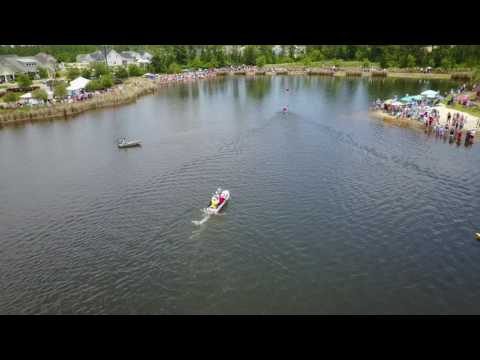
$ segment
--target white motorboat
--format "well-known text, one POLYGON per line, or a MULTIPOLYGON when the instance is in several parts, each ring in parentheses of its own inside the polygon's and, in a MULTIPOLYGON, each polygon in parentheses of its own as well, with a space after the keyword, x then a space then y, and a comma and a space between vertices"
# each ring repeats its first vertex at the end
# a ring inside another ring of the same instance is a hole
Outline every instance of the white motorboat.
POLYGON ((214 195, 213 194, 212 200, 215 198, 219 200, 223 197, 224 200, 216 206, 214 207, 211 201, 210 205, 206 210, 208 214, 217 214, 220 212, 230 199, 230 193, 227 189, 222 191, 219 187, 214 195))
POLYGON ((120 148, 125 148, 141 146, 141 141, 137 140, 129 141, 124 138, 124 139, 119 140, 117 145, 119 149, 120 148))

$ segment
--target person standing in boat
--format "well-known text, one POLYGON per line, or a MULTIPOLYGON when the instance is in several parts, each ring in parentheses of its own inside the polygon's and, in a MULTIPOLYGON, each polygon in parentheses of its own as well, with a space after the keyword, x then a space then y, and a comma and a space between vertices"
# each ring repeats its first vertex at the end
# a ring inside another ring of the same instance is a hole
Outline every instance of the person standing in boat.
POLYGON ((215 195, 216 196, 212 197, 211 203, 211 207, 214 209, 216 209, 219 203, 218 197, 215 195))

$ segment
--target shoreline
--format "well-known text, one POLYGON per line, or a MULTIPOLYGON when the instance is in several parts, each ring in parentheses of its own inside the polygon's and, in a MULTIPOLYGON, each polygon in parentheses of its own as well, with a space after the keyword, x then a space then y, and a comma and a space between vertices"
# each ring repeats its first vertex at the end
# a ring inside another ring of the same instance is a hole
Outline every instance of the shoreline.
POLYGON ((419 130, 425 130, 425 125, 418 121, 413 119, 400 117, 400 118, 385 113, 380 110, 369 110, 368 114, 372 117, 382 120, 386 123, 399 127, 405 128, 409 128, 419 130))
MULTIPOLYGON (((10 111, 0 112, 0 128, 42 121, 49 121, 72 118, 89 111, 125 105, 134 103, 141 97, 153 94, 161 88, 187 82, 190 81, 184 81, 162 82, 162 80, 149 80, 142 78, 130 78, 123 84, 119 86, 113 87, 111 91, 100 94, 90 99, 82 101, 70 103, 63 103, 35 108, 16 109, 10 111)), ((209 79, 216 76, 211 76, 205 79, 209 79)))
MULTIPOLYGON (((386 113, 381 110, 369 110, 368 114, 372 117, 382 120, 387 123, 400 127, 405 128, 409 128, 421 130, 425 130, 425 124, 417 120, 409 118, 397 117, 386 113)), ((440 116, 440 125, 444 126, 446 124, 447 114, 449 112, 453 114, 455 112, 462 113, 468 116, 468 120, 465 126, 461 131, 463 135, 470 130, 480 130, 477 126, 477 121, 480 119, 467 114, 460 111, 453 111, 449 109, 444 106, 436 106, 435 109, 439 110, 440 116)))
MULTIPOLYGON (((191 82, 191 80, 185 80, 166 82, 159 80, 150 80, 139 77, 127 79, 124 84, 113 87, 111 91, 96 96, 91 99, 72 103, 63 103, 35 108, 29 108, 9 110, 0 113, 0 128, 34 122, 73 118, 88 111, 130 104, 136 102, 140 97, 153 94, 161 88, 182 83, 191 82)), ((274 68, 269 70, 245 71, 218 71, 205 78, 192 81, 206 80, 222 76, 265 76, 286 75, 290 76, 307 75, 360 78, 367 77, 378 77, 370 72, 366 72, 350 70, 333 72, 325 69, 315 68, 305 69, 284 69, 274 68)), ((382 78, 386 78, 441 79, 451 79, 452 74, 413 73, 403 73, 387 72, 382 78)), ((387 118, 387 122, 395 123, 402 127, 412 127, 407 124, 386 114, 381 115, 387 118)))

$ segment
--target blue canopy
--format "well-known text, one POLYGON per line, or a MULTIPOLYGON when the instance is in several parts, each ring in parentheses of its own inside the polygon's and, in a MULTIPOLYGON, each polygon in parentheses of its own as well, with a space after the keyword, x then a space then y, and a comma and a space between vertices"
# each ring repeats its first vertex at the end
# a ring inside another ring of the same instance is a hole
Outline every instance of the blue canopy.
POLYGON ((406 96, 402 98, 399 100, 402 102, 408 103, 413 101, 411 100, 413 100, 411 96, 406 96))
POLYGON ((421 95, 414 95, 416 96, 411 96, 412 100, 419 101, 421 101, 423 99, 421 95))

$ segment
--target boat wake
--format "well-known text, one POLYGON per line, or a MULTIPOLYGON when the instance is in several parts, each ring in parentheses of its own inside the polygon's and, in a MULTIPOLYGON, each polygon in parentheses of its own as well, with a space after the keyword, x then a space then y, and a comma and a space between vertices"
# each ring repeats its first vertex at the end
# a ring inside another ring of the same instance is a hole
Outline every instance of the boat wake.
POLYGON ((204 216, 201 220, 193 220, 192 223, 197 226, 201 226, 202 225, 206 222, 207 222, 211 215, 207 213, 206 208, 202 209, 204 216))

